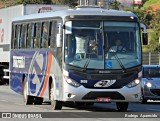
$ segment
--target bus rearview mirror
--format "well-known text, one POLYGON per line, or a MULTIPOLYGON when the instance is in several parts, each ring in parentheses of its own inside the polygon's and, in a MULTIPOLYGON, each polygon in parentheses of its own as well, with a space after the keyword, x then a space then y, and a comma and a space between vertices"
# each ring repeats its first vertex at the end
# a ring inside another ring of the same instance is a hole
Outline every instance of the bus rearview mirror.
POLYGON ((146 33, 142 33, 142 35, 143 45, 148 45, 148 34, 146 33))

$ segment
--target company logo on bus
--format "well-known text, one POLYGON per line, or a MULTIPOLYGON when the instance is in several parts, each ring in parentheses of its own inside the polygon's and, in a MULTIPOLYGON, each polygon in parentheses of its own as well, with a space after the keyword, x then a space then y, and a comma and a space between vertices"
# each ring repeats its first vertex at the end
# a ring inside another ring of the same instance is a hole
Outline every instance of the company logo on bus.
POLYGON ((43 13, 53 11, 52 7, 46 7, 48 6, 39 8, 38 13, 43 13))
POLYGON ((93 86, 96 87, 108 87, 112 85, 117 81, 115 80, 102 80, 98 82, 93 86))

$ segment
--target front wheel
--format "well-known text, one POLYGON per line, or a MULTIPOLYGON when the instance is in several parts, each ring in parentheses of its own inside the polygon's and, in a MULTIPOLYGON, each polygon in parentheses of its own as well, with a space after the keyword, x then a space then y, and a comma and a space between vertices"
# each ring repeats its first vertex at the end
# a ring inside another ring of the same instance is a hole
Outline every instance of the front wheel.
POLYGON ((61 110, 62 108, 63 102, 61 101, 55 100, 54 95, 55 91, 54 90, 54 86, 55 85, 51 84, 50 92, 51 104, 51 108, 54 110, 61 110))
POLYGON ((62 101, 52 100, 51 101, 51 108, 54 110, 61 110, 62 108, 62 103, 63 105, 62 101))
POLYGON ((128 108, 129 103, 127 102, 116 102, 116 106, 118 111, 126 111, 128 108))

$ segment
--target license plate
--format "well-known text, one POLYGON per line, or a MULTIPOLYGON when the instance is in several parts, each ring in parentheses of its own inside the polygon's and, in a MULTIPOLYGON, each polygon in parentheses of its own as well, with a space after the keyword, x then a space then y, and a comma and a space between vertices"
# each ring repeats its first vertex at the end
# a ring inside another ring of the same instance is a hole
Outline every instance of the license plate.
POLYGON ((97 100, 99 102, 111 102, 111 98, 110 97, 104 98, 98 97, 97 100))

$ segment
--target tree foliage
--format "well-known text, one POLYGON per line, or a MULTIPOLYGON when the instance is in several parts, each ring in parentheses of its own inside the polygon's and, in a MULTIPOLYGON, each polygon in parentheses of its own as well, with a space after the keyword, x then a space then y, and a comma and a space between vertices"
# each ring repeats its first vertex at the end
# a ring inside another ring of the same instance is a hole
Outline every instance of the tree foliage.
POLYGON ((119 10, 119 6, 122 4, 116 0, 116 1, 110 3, 110 7, 111 5, 113 9, 118 10, 119 10))
POLYGON ((78 5, 78 0, 52 0, 52 3, 55 4, 62 4, 60 5, 64 4, 62 5, 67 5, 71 7, 74 7, 78 5))
POLYGON ((44 2, 44 0, 16 0, 17 4, 43 4, 44 2))
POLYGON ((78 0, 16 0, 16 3, 19 4, 50 4, 63 5, 67 5, 71 7, 74 7, 78 5, 78 0))
POLYGON ((160 45, 159 41, 160 37, 160 9, 158 10, 157 10, 155 15, 154 16, 153 20, 152 21, 153 25, 152 23, 153 31, 151 34, 151 38, 150 42, 152 42, 150 44, 154 42, 154 44, 155 42, 157 46, 155 48, 154 46, 154 51, 156 51, 156 52, 160 50, 160 45))
POLYGON ((130 9, 126 9, 126 11, 130 11, 134 13, 138 16, 140 22, 145 24, 147 28, 150 28, 152 24, 151 25, 151 21, 153 18, 153 14, 147 11, 148 10, 136 9, 137 10, 130 9))

